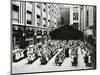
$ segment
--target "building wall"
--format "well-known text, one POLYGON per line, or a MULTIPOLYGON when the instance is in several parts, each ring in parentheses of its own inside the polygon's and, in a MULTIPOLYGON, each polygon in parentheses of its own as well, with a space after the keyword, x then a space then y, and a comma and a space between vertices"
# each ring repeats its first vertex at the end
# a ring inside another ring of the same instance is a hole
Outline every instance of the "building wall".
POLYGON ((75 29, 75 25, 73 24, 77 23, 78 24, 77 29, 80 30, 80 6, 76 5, 62 5, 60 6, 61 8, 61 14, 62 24, 65 24, 73 26, 75 29), (75 14, 79 14, 74 17, 76 17, 79 19, 73 19, 74 15, 75 14))
MULTIPOLYGON (((38 21, 37 19, 37 15, 39 15, 40 17, 39 19, 41 20, 41 11, 40 12, 41 8, 41 7, 40 3, 35 3, 35 26, 40 26, 36 24, 39 22, 38 21)), ((39 24, 41 24, 40 21, 39 24)))
POLYGON ((94 23, 92 22, 94 22, 93 19, 94 18, 93 13, 93 6, 87 6, 87 10, 89 15, 88 14, 89 18, 88 19, 89 23, 88 21, 88 26, 93 26, 94 23))
POLYGON ((96 28, 96 7, 94 6, 81 6, 81 30, 84 34, 84 40, 88 42, 88 43, 94 47, 96 47, 96 38, 95 40, 96 34, 96 30, 95 32, 96 28))
MULTIPOLYGON (((95 14, 93 10, 95 7, 93 6, 81 6, 81 31, 85 31, 84 30, 88 29, 88 27, 92 26, 96 23, 95 22, 94 20, 96 16, 93 15, 95 14)), ((95 10, 95 12, 96 12, 96 11, 95 10)))
POLYGON ((83 33, 85 28, 86 30, 86 19, 87 21, 86 16, 86 6, 81 6, 81 30, 83 33))
MULTIPOLYGON (((20 31, 21 34, 20 35, 19 41, 20 43, 22 38, 24 38, 25 39, 23 43, 26 41, 27 41, 27 44, 30 45, 36 41, 33 40, 36 40, 37 32, 38 30, 42 32, 41 36, 45 35, 44 34, 44 30, 45 32, 46 30, 48 35, 49 33, 52 29, 57 28, 58 23, 60 15, 60 11, 59 7, 55 4, 43 3, 27 2, 12 1, 12 26, 13 32, 12 30, 12 35, 15 35, 11 37, 13 37, 12 43, 14 48, 13 48, 14 50, 17 45, 21 45, 19 44, 21 43, 16 44, 17 40, 16 40, 18 37, 16 37, 17 34, 18 34, 18 36, 20 31), (16 31, 18 33, 16 34, 16 31), (16 8, 17 6, 17 10, 16 8)), ((20 48, 20 46, 16 47, 19 48, 20 48)))
POLYGON ((72 16, 74 16, 70 19, 72 19, 72 22, 71 22, 73 26, 75 24, 76 25, 76 29, 80 30, 80 6, 75 6, 74 4, 72 9, 73 11, 72 16), (75 16, 75 20, 74 18, 75 16))
POLYGON ((61 12, 62 10, 61 16, 62 20, 62 24, 65 24, 70 25, 70 8, 62 8, 61 12))

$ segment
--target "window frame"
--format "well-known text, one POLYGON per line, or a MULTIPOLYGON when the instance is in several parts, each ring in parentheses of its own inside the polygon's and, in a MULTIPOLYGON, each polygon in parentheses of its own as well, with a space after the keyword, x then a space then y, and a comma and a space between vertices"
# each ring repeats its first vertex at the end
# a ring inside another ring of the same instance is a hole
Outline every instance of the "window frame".
POLYGON ((18 5, 12 4, 12 21, 19 23, 19 19, 20 13, 19 15, 20 11, 20 7, 18 5), (15 13, 16 11, 17 15, 16 14, 17 18, 14 18, 15 13))
POLYGON ((79 20, 79 13, 77 12, 73 12, 73 20, 79 20))

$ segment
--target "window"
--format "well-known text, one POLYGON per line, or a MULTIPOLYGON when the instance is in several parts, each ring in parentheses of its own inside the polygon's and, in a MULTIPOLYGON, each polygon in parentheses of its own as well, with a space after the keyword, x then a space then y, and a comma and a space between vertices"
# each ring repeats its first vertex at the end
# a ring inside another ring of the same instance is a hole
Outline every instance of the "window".
POLYGON ((50 20, 47 21, 50 22, 50 20))
POLYGON ((28 20, 27 19, 27 24, 32 24, 32 22, 28 20))
POLYGON ((50 28, 50 18, 48 21, 48 25, 50 28))
POLYGON ((40 8, 40 3, 37 3, 37 8, 40 8))
POLYGON ((42 18, 44 19, 44 27, 46 27, 46 18, 42 18))
POLYGON ((52 11, 53 13, 53 8, 52 11))
POLYGON ((30 24, 31 26, 32 22, 32 3, 30 2, 26 2, 26 13, 27 17, 26 18, 27 24, 30 24))
POLYGON ((43 9, 44 12, 46 12, 46 9, 43 9))
POLYGON ((18 23, 19 21, 19 6, 13 4, 12 7, 12 19, 13 21, 18 23))
POLYGON ((75 22, 74 24, 73 22, 73 28, 78 29, 78 27, 79 23, 75 22))
POLYGON ((28 10, 27 11, 27 24, 32 24, 32 12, 28 10))
POLYGON ((43 4, 46 5, 46 3, 43 4))
POLYGON ((50 9, 50 6, 47 7, 50 9))
POLYGON ((37 26, 40 26, 40 15, 37 15, 37 26))
POLYGON ((19 44, 20 42, 20 37, 16 37, 15 40, 16 41, 15 44, 19 44))
POLYGON ((46 27, 46 25, 44 23, 44 27, 46 27))
POLYGON ((21 28, 17 28, 19 29, 17 30, 14 29, 13 33, 14 32, 13 36, 14 48, 15 49, 20 47, 21 38, 22 32, 21 28))
POLYGON ((46 18, 42 18, 45 20, 46 20, 46 18))
POLYGON ((89 24, 89 11, 86 11, 87 15, 86 20, 87 18, 86 23, 87 28, 89 24))
POLYGON ((73 20, 78 20, 78 13, 73 13, 73 20))
POLYGON ((37 18, 40 18, 40 15, 37 15, 37 18))
POLYGON ((34 31, 29 29, 25 30, 27 31, 27 33, 26 37, 28 38, 32 38, 34 33, 34 31))

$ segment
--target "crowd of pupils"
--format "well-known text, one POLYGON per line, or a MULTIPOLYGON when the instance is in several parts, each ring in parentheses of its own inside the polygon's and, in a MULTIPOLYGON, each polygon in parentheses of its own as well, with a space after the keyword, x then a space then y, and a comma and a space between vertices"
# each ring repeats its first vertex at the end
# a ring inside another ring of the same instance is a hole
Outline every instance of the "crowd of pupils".
POLYGON ((65 58, 70 58, 71 60, 72 66, 76 66, 78 65, 78 61, 79 51, 82 56, 84 61, 84 62, 86 66, 92 66, 93 64, 93 59, 94 61, 93 57, 93 53, 91 49, 90 51, 85 45, 84 42, 83 42, 79 40, 66 40, 68 41, 64 40, 63 41, 61 40, 52 40, 44 43, 40 43, 27 48, 27 59, 28 63, 32 64, 36 59, 40 58, 40 59, 41 64, 46 64, 51 60, 49 59, 54 58, 52 57, 56 55, 55 60, 55 62, 54 62, 56 66, 61 66, 65 58))

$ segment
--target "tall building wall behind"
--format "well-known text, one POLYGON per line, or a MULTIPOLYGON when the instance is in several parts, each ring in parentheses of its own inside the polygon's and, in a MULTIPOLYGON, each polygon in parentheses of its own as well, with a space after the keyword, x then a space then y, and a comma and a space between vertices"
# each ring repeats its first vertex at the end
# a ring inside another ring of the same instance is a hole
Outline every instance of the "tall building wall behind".
POLYGON ((89 12, 89 19, 88 17, 89 21, 88 19, 89 23, 88 22, 89 26, 93 26, 94 23, 92 22, 94 22, 93 19, 94 18, 93 13, 93 6, 87 6, 87 8, 89 12))

